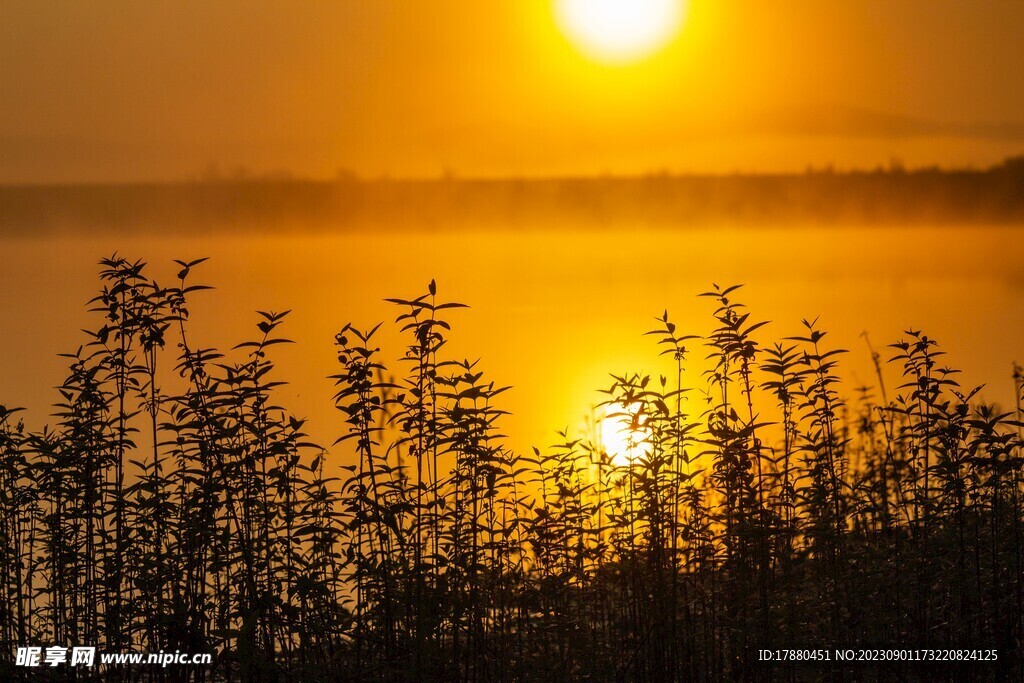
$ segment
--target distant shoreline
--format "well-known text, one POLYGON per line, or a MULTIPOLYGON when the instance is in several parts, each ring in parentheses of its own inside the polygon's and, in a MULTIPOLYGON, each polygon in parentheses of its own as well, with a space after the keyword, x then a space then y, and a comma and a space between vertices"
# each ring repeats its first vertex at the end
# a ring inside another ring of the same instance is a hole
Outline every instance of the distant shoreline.
POLYGON ((799 174, 673 175, 578 177, 532 179, 341 179, 333 181, 261 179, 115 184, 0 185, 0 228, 6 236, 75 233, 84 230, 117 233, 125 229, 179 233, 215 230, 326 232, 380 228, 424 230, 477 229, 498 226, 529 230, 557 227, 595 229, 626 226, 658 228, 729 224, 752 225, 921 224, 1024 224, 1024 156, 985 170, 899 169, 848 172, 814 171, 799 174))

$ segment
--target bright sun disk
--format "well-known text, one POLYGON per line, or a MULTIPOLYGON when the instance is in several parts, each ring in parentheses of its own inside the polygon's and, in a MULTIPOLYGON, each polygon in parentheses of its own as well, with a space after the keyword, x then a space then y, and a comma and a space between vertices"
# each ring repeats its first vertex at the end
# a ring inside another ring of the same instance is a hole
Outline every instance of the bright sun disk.
POLYGON ((600 434, 601 444, 607 453, 613 464, 619 466, 627 466, 643 453, 643 442, 647 432, 644 426, 645 420, 643 416, 636 418, 636 408, 627 407, 620 404, 610 404, 605 406, 605 415, 600 421, 600 434))
POLYGON ((562 29, 581 51, 600 61, 619 63, 634 61, 649 55, 665 45, 678 32, 684 16, 685 0, 556 0, 557 19, 562 29))

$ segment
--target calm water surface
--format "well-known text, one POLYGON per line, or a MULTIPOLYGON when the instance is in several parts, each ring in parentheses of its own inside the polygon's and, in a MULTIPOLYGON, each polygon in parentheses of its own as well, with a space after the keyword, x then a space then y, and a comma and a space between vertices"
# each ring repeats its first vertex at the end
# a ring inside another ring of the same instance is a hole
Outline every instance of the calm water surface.
MULTIPOLYGON (((819 317, 831 343, 852 350, 842 365, 853 386, 875 382, 863 331, 878 348, 895 340, 909 327, 923 329, 941 342, 951 364, 964 370, 962 384, 988 384, 982 396, 1008 404, 1012 400, 1011 362, 1024 358, 1024 228, 966 226, 927 228, 888 227, 623 229, 615 231, 520 231, 501 227, 475 233, 362 232, 346 234, 179 237, 147 234, 4 239, 0 299, 6 330, 0 341, 0 403, 31 407, 36 425, 54 401, 65 363, 54 354, 73 350, 84 340, 78 329, 99 327, 83 306, 94 291, 97 259, 113 252, 146 259, 166 283, 178 270, 169 260, 211 257, 195 274, 218 290, 196 299, 192 329, 199 345, 226 348, 246 338, 256 326, 255 310, 293 310, 285 331, 300 344, 279 350, 280 375, 291 382, 280 401, 310 420, 312 436, 330 444, 341 428, 327 375, 334 372, 333 335, 349 320, 366 327, 398 313, 383 297, 416 297, 436 277, 441 297, 471 304, 470 310, 451 313, 455 336, 448 350, 455 358, 483 358, 481 366, 497 383, 514 385, 504 404, 513 413, 504 424, 516 448, 553 443, 555 429, 577 429, 613 373, 661 370, 652 338, 643 336, 666 307, 682 333, 705 333, 710 329, 712 302, 695 296, 713 284, 746 283, 739 298, 751 308, 753 318, 771 320, 760 338, 799 334, 801 319, 819 317)), ((399 357, 401 340, 389 331, 380 338, 387 359, 399 357)), ((703 349, 695 349, 688 376, 700 386, 703 349)), ((899 377, 891 366, 887 382, 894 387, 899 377)))

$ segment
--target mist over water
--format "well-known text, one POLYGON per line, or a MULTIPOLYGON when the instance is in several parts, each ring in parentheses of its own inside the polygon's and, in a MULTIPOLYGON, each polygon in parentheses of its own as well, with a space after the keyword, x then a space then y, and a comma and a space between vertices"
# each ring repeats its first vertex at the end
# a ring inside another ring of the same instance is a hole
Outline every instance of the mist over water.
MULTIPOLYGON (((520 229, 512 224, 477 231, 364 230, 351 232, 221 234, 215 229, 200 235, 162 237, 151 233, 91 234, 75 230, 59 238, 23 236, 1 240, 5 259, 0 299, 8 333, 1 337, 0 403, 30 408, 30 424, 41 424, 64 374, 65 362, 55 354, 72 351, 86 339, 79 330, 103 324, 84 305, 95 292, 98 259, 113 253, 146 260, 160 281, 171 284, 178 269, 170 260, 211 257, 192 277, 217 289, 195 296, 191 328, 201 346, 228 349, 254 332, 257 310, 293 310, 282 331, 298 345, 277 348, 278 378, 291 382, 280 400, 296 413, 310 418, 309 432, 327 446, 342 430, 327 376, 336 371, 332 338, 347 321, 365 328, 398 315, 384 297, 417 297, 436 278, 440 299, 468 303, 471 309, 452 312, 453 335, 447 351, 456 360, 482 358, 480 368, 499 385, 512 385, 501 406, 513 413, 503 421, 512 446, 522 450, 555 442, 558 428, 576 432, 614 373, 665 372, 653 337, 644 336, 665 308, 683 334, 703 334, 711 329, 712 302, 696 297, 712 285, 746 284, 738 294, 756 320, 771 320, 762 337, 775 339, 802 333, 801 319, 819 317, 829 346, 849 349, 840 371, 855 386, 877 384, 863 331, 883 356, 907 328, 920 329, 937 339, 964 387, 987 384, 980 397, 1007 405, 1012 401, 1011 362, 1024 360, 1021 322, 1024 318, 1024 231, 1014 226, 832 226, 825 228, 770 226, 641 227, 625 225, 613 230, 520 229)), ((692 348, 686 380, 703 388, 703 348, 692 348)), ((379 338, 388 358, 395 360, 403 353, 402 340, 386 325, 379 338)), ((889 388, 899 383, 896 366, 885 376, 889 388)))

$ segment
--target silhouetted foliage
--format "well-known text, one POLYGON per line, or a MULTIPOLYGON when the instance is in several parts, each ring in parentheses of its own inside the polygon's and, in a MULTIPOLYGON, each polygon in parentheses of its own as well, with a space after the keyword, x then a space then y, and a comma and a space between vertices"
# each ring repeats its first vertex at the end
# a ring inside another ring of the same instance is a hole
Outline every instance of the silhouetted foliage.
MULTIPOLYGON (((102 262, 100 293, 90 302, 99 325, 71 355, 52 427, 32 432, 18 420, 18 409, 0 408, 0 651, 27 644, 96 645, 105 650, 216 652, 212 668, 73 670, 103 680, 471 680, 714 681, 799 675, 757 661, 757 649, 888 646, 999 648, 1001 675, 1019 675, 1024 588, 1021 554, 1024 372, 1014 366, 1014 410, 974 402, 978 389, 961 389, 934 339, 913 329, 889 348, 904 381, 889 396, 877 352, 878 386, 842 395, 838 366, 844 350, 830 347, 817 321, 804 321, 800 333, 772 341, 737 298, 739 286, 715 287, 701 296, 713 302, 713 330, 706 335, 680 334, 666 311, 650 333, 674 364, 672 376, 620 375, 605 391, 606 419, 621 425, 627 453, 610 453, 597 436, 562 433, 552 447, 514 454, 504 443, 498 397, 508 388, 485 377, 476 360, 449 358, 446 345, 459 304, 440 300, 434 281, 415 299, 390 299, 407 345, 392 368, 375 342, 379 328, 346 324, 336 336, 335 400, 342 432, 329 450, 308 442, 302 421, 277 404, 278 380, 272 357, 288 312, 257 312, 255 335, 227 352, 195 347, 188 330, 191 297, 209 288, 189 279, 201 261, 181 262, 176 285, 164 288, 148 276, 145 263, 115 256, 102 262), (689 357, 704 348, 710 366, 702 380, 684 382, 689 357)), ((928 676, 921 663, 892 663, 884 670, 895 677, 928 676)), ((988 679, 998 670, 977 664, 940 673, 988 679)), ((7 679, 28 674, 4 662, 0 672, 7 679)))

